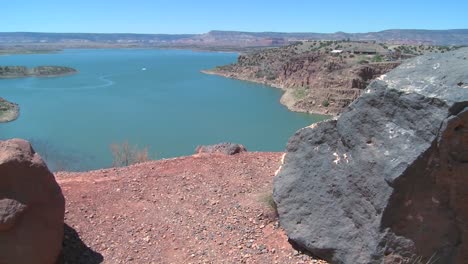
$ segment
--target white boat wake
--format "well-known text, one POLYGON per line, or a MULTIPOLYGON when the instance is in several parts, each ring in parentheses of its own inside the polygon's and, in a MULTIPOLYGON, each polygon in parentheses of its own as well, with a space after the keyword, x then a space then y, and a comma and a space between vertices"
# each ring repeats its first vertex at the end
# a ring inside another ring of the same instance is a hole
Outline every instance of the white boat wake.
POLYGON ((34 87, 32 83, 28 83, 27 85, 20 85, 19 88, 29 90, 35 90, 56 91, 66 91, 87 90, 91 90, 105 88, 112 86, 116 83, 115 81, 108 79, 114 75, 115 74, 112 74, 108 75, 98 76, 98 80, 102 82, 102 84, 71 87, 59 87, 55 88, 47 87, 34 87))

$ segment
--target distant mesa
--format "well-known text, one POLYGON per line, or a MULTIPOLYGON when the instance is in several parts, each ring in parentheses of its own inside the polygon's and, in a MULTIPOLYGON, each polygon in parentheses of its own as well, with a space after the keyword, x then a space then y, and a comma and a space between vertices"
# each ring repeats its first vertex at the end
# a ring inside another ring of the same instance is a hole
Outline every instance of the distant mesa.
POLYGON ((36 77, 56 77, 74 74, 78 72, 76 69, 70 67, 60 66, 41 66, 30 68, 23 66, 0 66, 0 78, 13 78, 36 77))
MULTIPOLYGON (((396 44, 417 44, 446 45, 468 45, 468 29, 440 30, 394 29, 376 32, 354 33, 339 32, 333 33, 314 33, 256 32, 222 31, 215 30, 201 34, 127 34, 65 33, 12 32, 0 32, 0 42, 6 51, 5 53, 22 53, 55 52, 60 49, 69 48, 86 48, 133 47, 163 47, 192 48, 216 48, 223 50, 241 49, 247 47, 283 46, 297 41, 310 40, 341 40, 389 42, 396 44)), ((2 51, 0 46, 0 55, 2 51)))

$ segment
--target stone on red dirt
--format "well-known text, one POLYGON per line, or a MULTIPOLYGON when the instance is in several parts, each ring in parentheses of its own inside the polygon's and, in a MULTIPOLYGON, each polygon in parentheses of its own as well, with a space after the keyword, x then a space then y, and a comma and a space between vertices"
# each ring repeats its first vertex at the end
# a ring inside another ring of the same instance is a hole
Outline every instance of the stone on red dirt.
POLYGON ((228 155, 232 155, 247 151, 247 150, 244 146, 240 144, 230 143, 222 143, 218 144, 205 146, 198 146, 195 151, 195 154, 206 153, 220 153, 228 155))
POLYGON ((63 238, 65 201, 60 188, 55 180, 54 176, 49 170, 38 154, 34 152, 30 144, 26 141, 18 139, 0 141, 0 263, 31 264, 53 264, 60 252, 63 238))

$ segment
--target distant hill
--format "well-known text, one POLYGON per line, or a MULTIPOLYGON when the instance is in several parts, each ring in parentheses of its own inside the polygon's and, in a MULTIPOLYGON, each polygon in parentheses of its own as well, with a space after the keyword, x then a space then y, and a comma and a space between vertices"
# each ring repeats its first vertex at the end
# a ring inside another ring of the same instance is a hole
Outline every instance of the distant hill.
POLYGON ((208 35, 233 38, 237 36, 250 36, 256 38, 282 38, 289 41, 300 40, 339 40, 348 39, 356 41, 369 41, 373 40, 379 42, 391 42, 397 44, 421 44, 444 45, 468 45, 468 29, 440 30, 427 30, 395 29, 376 32, 360 33, 347 33, 343 32, 329 33, 291 33, 269 32, 258 32, 260 33, 250 32, 224 31, 210 31, 208 35))
POLYGON ((468 45, 468 29, 455 29, 453 30, 388 30, 377 32, 365 33, 351 34, 351 39, 362 40, 374 40, 384 42, 391 42, 405 44, 420 44, 443 45, 468 45))
POLYGON ((360 33, 347 33, 343 32, 329 33, 297 33, 263 32, 213 31, 203 34, 124 34, 118 33, 114 34, 84 33, 44 33, 24 32, 0 33, 0 46, 29 46, 62 48, 79 47, 109 47, 113 46, 132 47, 198 47, 202 48, 211 47, 225 47, 229 48, 244 47, 282 46, 299 40, 340 40, 347 39, 357 41, 373 41, 397 44, 419 44, 442 45, 468 45, 468 29, 438 30, 431 30, 394 29, 376 32, 360 33))
POLYGON ((86 42, 100 42, 109 43, 132 42, 157 42, 172 41, 180 39, 193 37, 197 35, 189 34, 176 35, 166 34, 141 34, 119 33, 48 33, 26 32, 0 32, 0 43, 60 43, 77 41, 86 42))

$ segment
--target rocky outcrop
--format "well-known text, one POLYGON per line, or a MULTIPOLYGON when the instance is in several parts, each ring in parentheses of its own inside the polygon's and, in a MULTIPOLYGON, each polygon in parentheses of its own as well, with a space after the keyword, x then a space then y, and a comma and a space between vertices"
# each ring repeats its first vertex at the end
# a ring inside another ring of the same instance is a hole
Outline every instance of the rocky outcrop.
POLYGON ((18 118, 19 114, 19 106, 16 104, 8 101, 0 97, 0 123, 5 122, 9 122, 14 120, 18 118))
POLYGON ((13 139, 6 141, 0 141, 0 263, 35 264, 53 264, 60 252, 63 236, 64 225, 64 199, 60 188, 56 182, 54 177, 40 157, 32 148, 30 144, 23 140, 13 139))
POLYGON ((376 56, 377 60, 382 60, 384 54, 390 53, 382 45, 366 43, 321 41, 319 42, 305 42, 281 48, 263 50, 255 53, 239 55, 237 63, 229 65, 218 67, 211 71, 203 71, 207 73, 212 73, 232 78, 260 83, 283 89, 285 92, 280 102, 293 111, 324 114, 338 114, 358 97, 367 86, 370 81, 400 65, 401 61, 367 62, 362 59, 372 60, 376 56), (351 50, 338 54, 333 54, 329 51, 337 48, 342 49, 349 46, 363 47, 364 45, 370 49, 377 50, 380 55, 356 55, 351 50))
POLYGON ((244 146, 240 144, 230 143, 222 143, 218 144, 205 146, 197 146, 196 151, 195 149, 195 154, 208 153, 220 153, 228 155, 232 155, 247 151, 247 150, 244 146))
POLYGON ((59 66, 40 66, 29 69, 23 66, 0 66, 0 78, 11 78, 34 77, 55 77, 73 74, 78 72, 77 70, 69 67, 59 66))
POLYGON ((338 119, 327 121, 301 129, 290 139, 283 165, 274 182, 274 198, 277 204, 281 224, 295 245, 333 263, 411 263, 418 258, 424 263, 451 263, 464 264, 468 258, 468 182, 467 174, 468 164, 468 48, 453 52, 419 57, 408 62, 370 84, 365 93, 340 115, 338 119))

